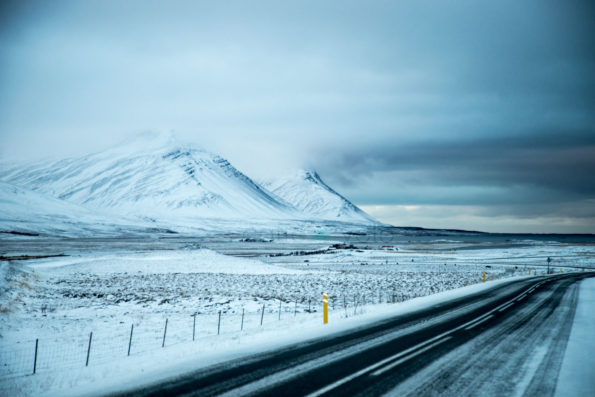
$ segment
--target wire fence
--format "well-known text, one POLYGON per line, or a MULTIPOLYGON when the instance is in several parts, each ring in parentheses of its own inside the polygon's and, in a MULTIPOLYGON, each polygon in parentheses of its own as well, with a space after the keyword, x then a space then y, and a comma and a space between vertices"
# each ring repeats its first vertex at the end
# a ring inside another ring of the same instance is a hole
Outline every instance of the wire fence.
MULTIPOLYGON (((167 317, 160 315, 150 316, 142 320, 132 321, 120 321, 117 326, 96 327, 88 332, 73 334, 62 331, 57 335, 8 345, 4 341, 0 347, 0 379, 34 374, 40 372, 72 369, 108 363, 115 359, 142 354, 182 343, 193 341, 200 343, 201 338, 240 333, 265 328, 283 321, 293 321, 296 325, 313 320, 311 316, 319 316, 322 322, 322 296, 301 297, 295 301, 274 300, 265 301, 257 310, 244 310, 232 313, 221 311, 209 314, 199 313, 176 314, 167 317)), ((349 317, 363 313, 369 305, 401 302, 440 291, 411 292, 385 291, 381 290, 377 293, 357 294, 329 294, 329 310, 334 317, 349 317)), ((487 275, 486 280, 492 279, 492 275, 487 275)), ((532 275, 537 273, 533 268, 532 275)))
MULTIPOLYGON (((95 329, 91 332, 78 334, 66 334, 7 345, 0 346, 0 379, 34 374, 47 371, 66 370, 108 363, 115 359, 137 355, 179 344, 193 341, 200 343, 201 338, 234 334, 266 328, 284 321, 291 321, 296 324, 313 319, 313 316, 320 316, 322 322, 322 297, 305 297, 293 302, 279 300, 266 302, 256 311, 248 312, 242 309, 240 313, 225 313, 221 311, 213 314, 189 313, 185 315, 178 314, 166 317, 156 316, 143 321, 121 322, 116 326, 95 329)), ((402 301, 412 297, 393 294, 382 293, 375 297, 368 297, 361 295, 341 296, 333 295, 329 296, 329 309, 335 316, 348 317, 363 313, 366 305, 402 301)))

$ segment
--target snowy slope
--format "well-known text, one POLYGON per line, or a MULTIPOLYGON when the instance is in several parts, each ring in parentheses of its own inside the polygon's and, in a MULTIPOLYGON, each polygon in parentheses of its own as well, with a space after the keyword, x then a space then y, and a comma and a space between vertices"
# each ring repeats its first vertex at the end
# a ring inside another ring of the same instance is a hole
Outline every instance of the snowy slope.
POLYGON ((4 181, 91 208, 105 209, 115 213, 131 214, 160 219, 171 219, 189 217, 243 219, 257 218, 278 219, 301 218, 293 207, 271 195, 221 157, 202 150, 178 143, 170 134, 146 133, 135 137, 111 149, 88 156, 9 169, 0 175, 4 181))
POLYGON ((312 230, 312 222, 339 222, 338 227, 346 222, 360 226, 380 225, 376 221, 325 184, 314 171, 301 171, 287 178, 261 186, 236 169, 224 158, 201 149, 179 143, 171 134, 155 133, 145 133, 135 136, 108 150, 82 157, 17 166, 7 165, 0 166, 0 180, 59 200, 118 217, 141 218, 140 223, 153 222, 153 226, 179 229, 224 230, 255 229, 280 230, 312 230))
POLYGON ((0 181, 0 238, 5 238, 9 236, 18 236, 22 234, 42 234, 54 236, 75 235, 93 235, 97 237, 97 233, 111 235, 120 234, 121 230, 132 231, 141 231, 147 227, 142 224, 124 219, 106 216, 91 211, 81 206, 28 190, 0 181))
POLYGON ((375 220, 327 185, 314 170, 299 170, 289 176, 272 181, 264 182, 263 186, 280 198, 296 207, 299 211, 305 214, 310 218, 369 224, 380 224, 375 220))

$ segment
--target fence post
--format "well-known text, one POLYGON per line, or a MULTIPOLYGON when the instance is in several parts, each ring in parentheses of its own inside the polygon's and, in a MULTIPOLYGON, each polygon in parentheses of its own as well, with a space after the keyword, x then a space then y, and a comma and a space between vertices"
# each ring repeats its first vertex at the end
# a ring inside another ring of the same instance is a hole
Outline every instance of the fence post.
POLYGON ((196 323, 196 319, 197 313, 196 311, 193 315, 193 333, 192 340, 195 341, 195 335, 196 323))
POLYGON ((166 321, 165 323, 163 339, 162 344, 162 348, 164 347, 166 338, 167 327, 168 323, 168 319, 166 317, 166 321))
POLYGON ((263 321, 265 307, 265 304, 263 303, 262 311, 261 312, 261 317, 260 324, 262 327, 263 321))
POLYGON ((92 340, 92 332, 90 332, 88 347, 87 355, 86 360, 86 366, 88 366, 90 353, 91 346, 92 340))
POLYGON ((134 325, 132 323, 131 327, 130 336, 129 340, 128 351, 127 355, 130 356, 131 346, 132 339, 133 335, 133 329, 134 325))
POLYGON ((34 363, 33 370, 33 374, 37 373, 36 372, 36 367, 38 351, 38 339, 36 339, 35 346, 34 363))
POLYGON ((346 299, 345 295, 343 300, 344 302, 345 317, 348 317, 347 308, 346 299))
POLYGON ((219 311, 218 314, 218 328, 217 335, 221 334, 220 333, 220 329, 221 317, 221 311, 219 311))
POLYGON ((296 299, 294 307, 294 317, 296 316, 297 312, 297 299, 296 299))
POLYGON ((309 304, 308 308, 308 312, 311 313, 311 300, 309 297, 308 304, 309 304))
POLYGON ((245 310, 243 307, 242 312, 241 327, 241 331, 243 331, 244 321, 244 316, 245 310))
POLYGON ((279 306, 278 321, 280 321, 281 315, 282 302, 280 299, 279 306))

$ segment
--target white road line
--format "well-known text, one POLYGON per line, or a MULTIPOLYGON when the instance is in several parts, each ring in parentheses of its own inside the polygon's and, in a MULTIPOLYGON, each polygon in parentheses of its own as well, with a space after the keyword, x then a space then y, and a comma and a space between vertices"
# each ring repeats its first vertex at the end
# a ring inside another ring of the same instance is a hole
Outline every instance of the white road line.
POLYGON ((510 302, 512 303, 509 303, 503 307, 498 310, 500 312, 501 312, 507 309, 513 305, 514 305, 514 302, 510 302))
MULTIPOLYGON (((326 393, 331 390, 336 388, 358 377, 376 369, 396 359, 400 363, 426 351, 438 344, 443 342, 451 338, 449 335, 462 329, 466 330, 471 329, 493 317, 493 313, 497 311, 501 311, 513 304, 515 300, 518 301, 525 297, 530 288, 506 302, 484 314, 453 329, 445 332, 413 347, 405 350, 392 356, 382 360, 379 362, 363 369, 328 385, 306 396, 307 397, 317 397, 326 393), (423 348, 409 357, 404 357, 400 360, 402 356, 409 354, 420 348, 423 348), (428 346, 424 346, 430 343, 432 343, 428 346)), ((390 368, 400 364, 389 364, 390 368)), ((382 373, 383 369, 375 372, 382 373)), ((536 287, 542 284, 538 284, 532 287, 536 287)))
POLYGON ((466 330, 472 325, 479 322, 483 322, 486 318, 490 316, 490 313, 487 313, 470 321, 457 328, 458 329, 464 328, 466 330))
POLYGON ((520 301, 526 297, 528 295, 524 294, 523 295, 517 298, 516 301, 520 301))
POLYGON ((515 300, 520 300, 525 297, 528 289, 515 297, 486 313, 451 330, 445 332, 422 343, 382 360, 379 362, 354 373, 348 376, 330 384, 306 396, 307 397, 317 397, 326 393, 331 390, 336 388, 356 378, 384 365, 393 360, 398 359, 404 355, 408 354, 417 349, 429 343, 434 342, 432 345, 425 347, 420 352, 415 354, 420 354, 428 350, 435 345, 436 342, 442 338, 449 336, 449 337, 439 342, 441 343, 451 337, 449 335, 459 330, 463 329, 467 330, 472 328, 493 317, 492 313, 503 309, 505 306, 514 304, 515 300))
POLYGON ((465 330, 469 330, 477 326, 494 317, 495 316, 491 315, 485 318, 480 321, 476 322, 472 325, 469 326, 465 328, 465 330))
POLYGON ((328 385, 327 386, 307 395, 306 397, 317 397, 323 395, 331 390, 336 388, 376 368, 381 364, 384 364, 384 360, 380 362, 369 367, 365 368, 350 375, 335 382, 328 385))
POLYGON ((389 364, 386 366, 377 370, 370 375, 377 376, 399 365, 404 362, 413 358, 423 353, 444 342, 448 340, 452 339, 452 336, 448 336, 441 339, 419 350, 400 359, 394 362, 389 364))
POLYGON ((445 334, 441 334, 428 340, 389 357, 378 362, 339 380, 326 386, 325 387, 305 396, 308 397, 316 397, 321 395, 350 381, 366 373, 374 370, 388 363, 412 352, 438 339, 442 338, 445 334))

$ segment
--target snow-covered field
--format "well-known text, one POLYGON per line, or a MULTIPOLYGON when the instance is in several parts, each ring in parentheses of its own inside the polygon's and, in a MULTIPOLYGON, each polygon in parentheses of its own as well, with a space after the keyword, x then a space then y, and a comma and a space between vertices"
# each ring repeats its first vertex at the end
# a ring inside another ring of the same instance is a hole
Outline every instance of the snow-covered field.
POLYGON ((123 372, 138 376, 144 371, 162 371, 176 363, 191 362, 196 353, 206 358, 200 364, 257 350, 267 343, 271 346, 320 332, 321 292, 329 293, 332 326, 346 325, 377 314, 388 315, 411 305, 417 298, 465 287, 462 291, 493 285, 494 280, 545 273, 546 258, 551 256, 553 271, 578 270, 569 266, 594 267, 595 249, 594 245, 575 245, 534 241, 493 247, 489 244, 468 244, 453 240, 409 241, 381 249, 363 245, 332 247, 337 242, 290 238, 285 241, 259 240, 247 243, 236 240, 210 245, 225 248, 217 250, 188 246, 184 249, 165 249, 85 250, 65 250, 65 256, 0 261, 0 395, 50 393, 61 394, 66 389, 108 385, 116 380, 124 382, 123 372), (32 376, 36 338, 38 342, 36 374, 32 376), (488 282, 481 285, 484 270, 488 282))

